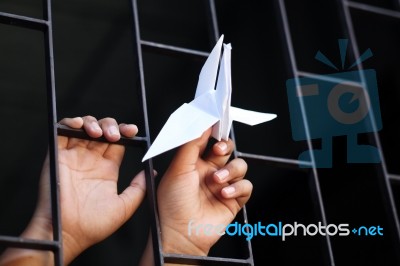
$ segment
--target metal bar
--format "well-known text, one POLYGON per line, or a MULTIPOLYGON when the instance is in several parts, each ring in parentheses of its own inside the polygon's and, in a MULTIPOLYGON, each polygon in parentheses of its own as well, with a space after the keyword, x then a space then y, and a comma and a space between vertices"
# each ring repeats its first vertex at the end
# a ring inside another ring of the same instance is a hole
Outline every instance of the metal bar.
MULTIPOLYGON (((218 25, 217 13, 216 11, 215 0, 209 0, 207 1, 208 9, 207 15, 209 23, 208 22, 209 27, 211 46, 212 48, 221 36, 218 25)), ((254 261, 252 248, 251 241, 247 241, 248 254, 249 258, 245 261, 250 264, 244 264, 247 265, 254 265, 254 261)), ((244 221, 244 223, 248 223, 248 218, 246 208, 246 206, 243 206, 242 212, 244 221)), ((230 136, 233 142, 236 142, 234 130, 234 126, 232 126, 230 134, 230 136)), ((238 156, 238 152, 236 147, 235 145, 233 153, 235 158, 239 157, 238 156)), ((229 259, 225 258, 225 259, 229 264, 229 261, 234 262, 229 259)), ((219 265, 223 265, 222 261, 219 265)))
MULTIPOLYGON (((209 28, 209 32, 211 37, 210 39, 211 43, 211 47, 213 47, 220 37, 220 33, 219 29, 216 8, 214 0, 207 0, 207 15, 209 23, 208 22, 209 28)), ((252 248, 251 241, 247 241, 248 255, 249 256, 244 265, 254 265, 254 261, 252 248)), ((248 223, 248 218, 246 208, 244 205, 242 211, 244 223, 248 223)), ((224 265, 226 261, 229 265, 233 263, 232 259, 225 258, 225 260, 220 260, 218 265, 224 265)), ((234 143, 236 140, 234 130, 234 126, 231 127, 230 137, 234 143)), ((239 157, 238 156, 238 151, 235 145, 233 153, 235 158, 239 157)), ((208 265, 210 264, 205 264, 205 260, 202 264, 208 265)), ((242 261, 244 260, 239 260, 242 261)))
POLYGON ((58 243, 58 249, 54 250, 54 265, 63 265, 63 252, 62 233, 61 220, 60 195, 59 197, 60 190, 59 186, 58 163, 57 121, 56 94, 54 64, 53 37, 51 0, 43 0, 43 3, 45 20, 47 20, 47 27, 45 33, 45 45, 46 67, 46 77, 47 99, 47 109, 48 115, 47 119, 48 123, 49 145, 49 157, 50 161, 49 166, 50 175, 51 211, 52 217, 53 237, 54 241, 58 243))
POLYGON ((0 12, 0 23, 18 26, 42 31, 46 29, 49 23, 45 20, 38 19, 25 16, 15 15, 17 14, 12 14, 4 12, 0 12))
POLYGON ((45 19, 44 20, 23 16, 2 12, 0 12, 0 23, 8 24, 36 30, 44 31, 45 35, 46 77, 47 103, 47 112, 49 141, 50 175, 51 211, 52 219, 53 237, 54 241, 25 239, 17 237, 0 236, 0 243, 5 243, 11 247, 37 249, 40 250, 52 250, 54 253, 54 265, 63 265, 62 235, 59 200, 57 147, 56 120, 55 80, 54 75, 54 57, 53 46, 52 23, 51 0, 43 0, 44 12, 45 19))
POLYGON ((389 179, 393 181, 400 181, 400 175, 390 174, 388 174, 389 179))
MULTIPOLYGON (((315 190, 313 194, 315 199, 316 197, 318 210, 323 224, 327 226, 327 221, 320 187, 318 178, 318 174, 316 168, 315 160, 313 152, 313 147, 310 136, 309 127, 304 104, 303 99, 299 96, 299 100, 302 117, 304 123, 308 149, 312 152, 310 152, 312 172, 312 184, 315 190)), ((284 33, 284 38, 286 42, 289 55, 289 62, 291 70, 294 76, 297 77, 299 76, 298 70, 293 44, 291 37, 290 29, 285 6, 284 0, 278 0, 279 10, 283 27, 284 33)), ((325 242, 327 254, 327 259, 331 265, 335 265, 332 247, 330 238, 327 234, 325 237, 325 242)), ((296 78, 296 87, 298 91, 300 88, 298 80, 296 78)))
MULTIPOLYGON (((301 167, 312 167, 312 163, 310 162, 284 158, 268 156, 255 154, 239 152, 237 152, 237 156, 243 158, 253 159, 272 163, 273 164, 278 166, 291 167, 297 167, 295 168, 301 167)), ((309 170, 308 168, 307 171, 309 170)))
POLYGON ((216 12, 215 1, 213 0, 208 0, 206 1, 207 5, 207 11, 208 23, 210 38, 210 44, 212 48, 214 46, 216 41, 218 41, 218 40, 220 36, 220 32, 218 26, 217 14, 216 12))
POLYGON ((1 236, 0 237, 0 244, 5 244, 9 247, 40 250, 50 250, 54 251, 59 249, 60 247, 58 242, 46 240, 41 240, 27 239, 19 237, 1 236))
MULTIPOLYGON (((151 225, 150 223, 151 230, 153 249, 154 262, 156 266, 164 265, 164 259, 162 253, 161 239, 160 232, 160 225, 157 208, 156 188, 154 180, 154 174, 152 161, 151 159, 147 161, 145 168, 146 181, 147 193, 147 198, 149 205, 150 216, 151 225)), ((141 98, 144 121, 147 148, 149 148, 151 144, 150 141, 150 133, 148 116, 145 83, 143 59, 143 55, 142 51, 139 21, 139 15, 137 3, 137 0, 131 0, 133 19, 134 36, 135 36, 138 61, 140 83, 141 93, 141 98)))
MULTIPOLYGON (((400 247, 400 225, 397 211, 394 197, 391 186, 389 174, 387 170, 386 165, 385 159, 383 153, 381 144, 377 130, 376 122, 374 116, 370 116, 370 121, 374 130, 373 135, 373 140, 379 152, 381 160, 381 169, 383 174, 383 178, 379 178, 379 183, 381 188, 382 196, 388 217, 395 234, 392 234, 394 241, 399 249, 400 247)), ((350 12, 349 3, 347 0, 341 0, 344 16, 343 18, 346 26, 346 30, 350 39, 353 52, 356 58, 360 57, 355 33, 350 12)), ((357 65, 357 68, 360 72, 360 76, 363 87, 366 87, 365 75, 362 71, 362 63, 357 65)), ((398 261, 400 261, 400 254, 396 253, 398 261)))
POLYGON ((249 259, 251 258, 245 260, 241 259, 226 258, 214 257, 198 256, 194 256, 179 254, 164 254, 165 262, 168 263, 184 264, 197 265, 254 265, 252 259, 249 259))
POLYGON ((140 42, 143 47, 143 49, 147 48, 147 50, 155 51, 156 52, 160 52, 164 54, 181 55, 188 55, 193 56, 197 58, 202 58, 206 57, 210 54, 209 53, 201 51, 185 48, 159 43, 142 40, 140 40, 140 42))
POLYGON ((308 77, 319 80, 326 81, 338 84, 341 83, 345 83, 346 85, 353 86, 362 86, 362 83, 360 82, 350 80, 342 79, 344 78, 331 77, 326 75, 322 75, 304 71, 297 71, 298 75, 301 76, 308 77))
MULTIPOLYGON (((248 253, 248 259, 246 261, 250 264, 246 264, 249 265, 254 266, 254 259, 252 247, 252 243, 251 240, 249 240, 247 241, 248 253)), ((249 223, 248 218, 246 205, 244 205, 242 209, 242 210, 244 221, 245 224, 249 223)), ((247 234, 249 231, 247 229, 249 228, 246 228, 247 234)))
MULTIPOLYGON (((74 129, 67 126, 63 125, 56 123, 58 135, 82 139, 89 140, 104 142, 111 143, 104 136, 97 138, 93 138, 88 135, 84 130, 80 129, 74 129)), ((137 137, 130 138, 122 136, 121 136, 120 140, 116 142, 112 142, 112 144, 116 144, 130 146, 139 146, 143 147, 146 143, 148 138, 144 137, 137 137)))
POLYGON ((360 3, 351 1, 346 1, 348 6, 352 8, 364 11, 382 15, 391 17, 396 18, 400 18, 400 12, 398 11, 391 10, 384 8, 374 6, 367 4, 360 3))

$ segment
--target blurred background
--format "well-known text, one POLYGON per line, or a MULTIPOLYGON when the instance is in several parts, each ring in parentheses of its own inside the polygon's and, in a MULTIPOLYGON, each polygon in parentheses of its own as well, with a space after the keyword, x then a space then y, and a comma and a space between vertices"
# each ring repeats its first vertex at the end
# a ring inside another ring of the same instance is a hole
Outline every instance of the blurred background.
MULTIPOLYGON (((351 228, 362 226, 380 226, 384 228, 384 236, 296 236, 283 241, 279 238, 257 236, 251 240, 254 264, 262 265, 399 265, 400 236, 397 212, 400 205, 400 165, 397 153, 400 149, 399 133, 400 67, 400 3, 396 0, 320 1, 310 0, 252 1, 215 0, 219 31, 232 46, 232 105, 262 112, 277 113, 278 119, 253 127, 233 124, 237 149, 249 164, 247 177, 254 185, 253 195, 247 206, 249 223, 317 223, 324 220, 329 224, 349 223, 351 228), (348 67, 369 47, 374 55, 360 65, 360 69, 375 69, 379 96, 382 129, 377 132, 359 134, 359 143, 375 145, 384 155, 380 163, 348 164, 346 160, 346 136, 333 137, 333 167, 325 169, 299 167, 298 155, 311 146, 321 148, 321 140, 293 141, 286 85, 286 80, 310 74, 323 75, 349 71, 340 67, 336 70, 314 59, 319 49, 337 66, 341 65, 338 39, 349 39, 349 47, 345 62, 348 67)), ((92 115, 98 118, 113 117, 119 121, 138 124, 140 136, 145 133, 140 94, 140 83, 134 24, 130 1, 85 0, 52 1, 57 118, 92 115)), ((0 235, 18 236, 28 223, 35 208, 40 172, 47 150, 47 121, 44 34, 40 31, 0 23, 0 111, 2 151, 0 157, 0 235)), ((206 57, 163 53, 143 47, 144 74, 151 140, 155 137, 171 113, 183 103, 193 100, 199 72, 206 57)), ((209 28, 208 1, 158 0, 138 0, 140 33, 142 40, 210 53, 216 41, 209 28)), ((90 248, 74 261, 71 265, 136 265, 144 248, 149 228, 149 211, 145 201, 138 212, 119 230, 108 239, 90 248)), ((44 19, 42 0, 0 0, 0 12, 44 19)), ((249 256, 245 238, 224 236, 211 252, 213 256, 244 258, 249 256)), ((143 166, 140 162, 144 152, 141 148, 128 148, 121 171, 119 185, 122 190, 143 166)), ((155 169, 162 175, 174 154, 174 150, 153 159, 155 169)))

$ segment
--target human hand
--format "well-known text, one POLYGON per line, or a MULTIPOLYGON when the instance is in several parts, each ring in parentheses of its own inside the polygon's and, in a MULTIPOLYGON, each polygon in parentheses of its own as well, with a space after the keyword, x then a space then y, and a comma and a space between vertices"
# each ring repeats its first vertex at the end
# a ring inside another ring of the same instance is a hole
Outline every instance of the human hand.
POLYGON ((247 170, 247 165, 243 159, 235 159, 227 163, 235 146, 231 140, 217 142, 206 156, 202 157, 212 130, 208 130, 201 137, 182 146, 178 151, 164 176, 161 180, 158 189, 158 206, 161 225, 163 252, 168 253, 174 253, 206 256, 211 248, 221 236, 217 234, 205 234, 203 230, 206 223, 215 226, 222 224, 226 226, 231 222, 250 197, 252 190, 252 185, 250 181, 243 179, 247 170), (196 226, 200 226, 199 234, 195 230, 196 226), (189 222, 193 231, 188 230, 189 222))
MULTIPOLYGON (((124 146, 102 142, 58 136, 58 152, 62 233, 65 265, 70 262, 85 249, 109 236, 131 217, 142 201, 145 194, 145 180, 143 172, 139 173, 131 182, 129 186, 119 195, 117 191, 117 185, 119 169, 124 153, 124 146)), ((48 159, 46 159, 42 172, 40 184, 40 195, 36 210, 29 225, 21 236, 27 238, 52 239, 52 232, 51 209, 48 159)), ((118 124, 113 118, 105 118, 98 121, 93 117, 87 116, 82 118, 65 118, 59 123, 76 129, 83 128, 91 138, 97 138, 103 135, 110 142, 118 141, 122 135, 129 137, 135 136, 138 130, 135 125, 118 124)), ((26 264, 12 264, 15 265, 52 265, 50 252, 37 254, 33 251, 27 255, 37 259, 32 259, 26 264)), ((17 258, 23 253, 14 252, 13 256, 17 258)))
MULTIPOLYGON (((78 254, 85 249, 109 236, 131 217, 142 201, 145 194, 145 180, 143 172, 139 173, 131 182, 129 186, 119 195, 117 191, 117 185, 119 170, 125 150, 124 146, 101 142, 63 137, 59 137, 59 152, 58 156, 61 194, 61 209, 64 245, 73 250, 72 255, 78 254)), ((105 118, 98 121, 93 117, 87 116, 82 119, 64 119, 59 123, 75 128, 83 127, 90 137, 96 138, 103 135, 109 141, 114 142, 120 139, 121 134, 127 137, 133 137, 139 132, 135 125, 118 124, 114 119, 105 118)), ((68 259, 68 253, 65 258, 68 259)))

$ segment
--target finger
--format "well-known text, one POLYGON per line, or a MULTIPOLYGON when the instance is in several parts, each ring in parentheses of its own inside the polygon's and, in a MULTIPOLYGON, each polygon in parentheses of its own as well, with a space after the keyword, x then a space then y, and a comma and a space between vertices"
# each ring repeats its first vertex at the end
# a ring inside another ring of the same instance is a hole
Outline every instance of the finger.
POLYGON ((181 173, 185 173, 196 170, 196 163, 201 155, 201 153, 205 148, 208 142, 211 132, 211 128, 202 134, 201 138, 196 139, 185 144, 179 148, 175 156, 170 165, 169 171, 173 171, 174 175, 178 175, 181 173))
POLYGON ((230 162, 224 167, 215 172, 213 176, 214 181, 219 184, 233 182, 243 179, 247 171, 247 164, 244 160, 240 158, 236 158, 230 162))
MULTIPOLYGON (((96 118, 92 116, 85 116, 81 119, 83 119, 83 128, 88 135, 93 138, 98 138, 102 136, 103 132, 96 118)), ((76 146, 80 146, 89 149, 94 149, 98 150, 98 152, 102 154, 107 149, 107 145, 103 143, 101 144, 95 141, 93 141, 73 138, 69 140, 68 148, 73 148, 76 146)))
POLYGON ((83 124, 83 119, 80 117, 76 117, 74 118, 64 118, 58 123, 75 129, 77 129, 82 128, 83 124))
MULTIPOLYGON (((102 156, 106 159, 110 160, 117 164, 119 168, 121 164, 124 156, 125 150, 125 146, 121 145, 105 143, 100 143, 103 145, 107 145, 105 149, 103 150, 101 149, 105 147, 103 146, 94 147, 94 145, 90 145, 90 148, 96 150, 100 153, 102 153, 102 156)), ((95 143, 100 145, 98 142, 95 143)))
POLYGON ((228 199, 236 199, 241 209, 245 204, 246 204, 250 197, 252 192, 253 187, 252 183, 248 180, 247 179, 243 179, 243 180, 238 181, 222 189, 221 192, 222 197, 228 199))
POLYGON ((103 135, 102 129, 101 128, 96 118, 92 116, 87 116, 83 117, 83 128, 84 128, 86 132, 90 137, 97 138, 103 135))
MULTIPOLYGON (((75 129, 79 129, 82 128, 83 124, 83 119, 80 117, 77 117, 73 118, 63 118, 63 119, 59 121, 59 124, 67 126, 75 129)), ((58 144, 59 148, 67 148, 69 140, 69 138, 64 136, 59 136, 58 139, 58 144)))
POLYGON ((234 149, 234 145, 233 141, 229 139, 228 141, 220 141, 214 144, 211 151, 209 153, 205 160, 213 164, 215 167, 220 168, 224 166, 226 164, 230 157, 234 149))
POLYGON ((120 133, 126 137, 130 137, 129 138, 136 136, 138 132, 138 127, 136 125, 132 124, 127 124, 121 123, 119 126, 120 133))
POLYGON ((136 175, 129 185, 119 196, 124 202, 126 216, 125 214, 125 221, 127 221, 133 214, 142 202, 145 195, 146 188, 145 175, 144 171, 141 171, 140 173, 136 175))
POLYGON ((99 124, 103 132, 104 137, 109 141, 112 142, 118 141, 119 140, 121 136, 119 131, 119 127, 118 124, 115 119, 111 118, 104 118, 100 120, 99 119, 99 124))

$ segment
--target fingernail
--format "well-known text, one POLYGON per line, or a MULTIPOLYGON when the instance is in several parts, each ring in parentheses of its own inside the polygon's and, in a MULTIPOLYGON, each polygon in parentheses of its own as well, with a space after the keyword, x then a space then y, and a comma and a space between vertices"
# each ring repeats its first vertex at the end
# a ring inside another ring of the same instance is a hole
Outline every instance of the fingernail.
POLYGON ((108 131, 110 135, 117 136, 119 136, 119 129, 118 131, 117 127, 113 126, 111 126, 108 131))
POLYGON ((230 195, 234 194, 236 190, 235 189, 233 186, 229 186, 224 188, 223 187, 224 192, 228 195, 230 195))
POLYGON ((96 131, 100 131, 101 129, 97 122, 92 122, 91 125, 92 130, 96 131))
POLYGON ((229 171, 225 169, 221 169, 223 170, 220 170, 215 173, 218 178, 221 182, 225 180, 229 175, 229 171))
POLYGON ((219 148, 223 151, 226 151, 228 147, 226 143, 224 142, 220 142, 217 144, 219 148))

